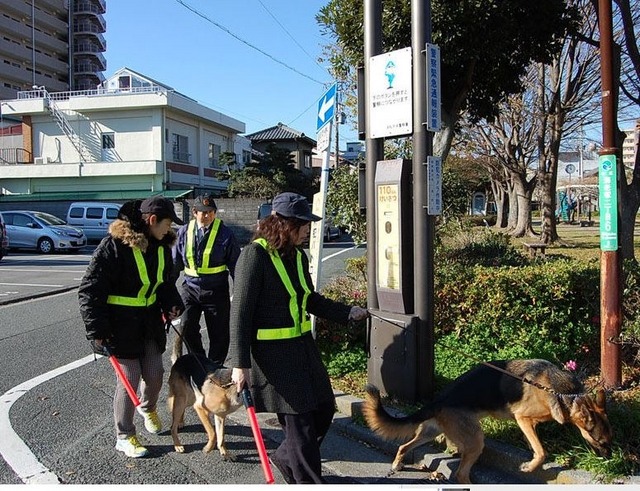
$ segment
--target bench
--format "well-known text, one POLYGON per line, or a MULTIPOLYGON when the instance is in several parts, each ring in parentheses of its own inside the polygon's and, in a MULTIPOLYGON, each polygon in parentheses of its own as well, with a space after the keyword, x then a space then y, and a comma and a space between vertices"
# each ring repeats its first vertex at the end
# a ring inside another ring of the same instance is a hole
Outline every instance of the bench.
POLYGON ((535 258, 540 253, 541 258, 545 258, 546 250, 546 243, 523 243, 523 245, 525 252, 528 252, 531 258, 535 258))

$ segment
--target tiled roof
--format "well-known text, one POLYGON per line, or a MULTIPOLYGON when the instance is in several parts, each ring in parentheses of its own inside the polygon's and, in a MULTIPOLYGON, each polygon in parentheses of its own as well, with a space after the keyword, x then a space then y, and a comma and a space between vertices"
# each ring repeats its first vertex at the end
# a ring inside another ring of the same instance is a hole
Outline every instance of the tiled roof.
POLYGON ((314 146, 315 146, 317 142, 303 133, 287 126, 282 123, 278 123, 277 125, 245 136, 252 141, 276 141, 291 140, 304 139, 314 146))

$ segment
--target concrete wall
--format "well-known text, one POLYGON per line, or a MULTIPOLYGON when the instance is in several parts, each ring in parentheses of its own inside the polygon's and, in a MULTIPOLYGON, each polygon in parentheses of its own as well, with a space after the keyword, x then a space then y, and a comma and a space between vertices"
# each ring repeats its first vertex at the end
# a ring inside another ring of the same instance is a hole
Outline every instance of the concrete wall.
POLYGON ((265 201, 260 199, 234 198, 216 198, 215 201, 218 208, 217 217, 224 221, 224 223, 232 229, 241 246, 246 245, 252 238, 255 231, 259 205, 265 201))

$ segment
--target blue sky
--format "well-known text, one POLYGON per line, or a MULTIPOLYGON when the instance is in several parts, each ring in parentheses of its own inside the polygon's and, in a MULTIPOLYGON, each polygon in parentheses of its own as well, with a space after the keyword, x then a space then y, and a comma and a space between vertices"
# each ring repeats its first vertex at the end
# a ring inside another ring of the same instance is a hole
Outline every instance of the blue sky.
MULTIPOLYGON (((322 51, 322 46, 331 41, 322 34, 314 17, 327 0, 107 0, 107 24, 107 76, 125 66, 165 84, 207 106, 245 122, 247 134, 282 122, 316 139, 316 103, 332 82, 328 71, 316 62, 322 51), (229 30, 235 35, 306 76, 289 69, 250 47, 186 7, 182 3, 229 30)), ((357 133, 348 123, 340 127, 340 142, 357 140, 357 133)))

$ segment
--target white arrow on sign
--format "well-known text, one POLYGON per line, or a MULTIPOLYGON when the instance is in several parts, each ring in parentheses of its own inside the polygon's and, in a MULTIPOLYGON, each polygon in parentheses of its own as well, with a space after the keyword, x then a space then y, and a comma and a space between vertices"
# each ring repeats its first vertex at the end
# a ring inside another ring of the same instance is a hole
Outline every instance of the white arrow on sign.
POLYGON ((329 121, 333 118, 335 110, 335 105, 337 98, 336 96, 337 92, 337 85, 335 83, 327 90, 323 96, 319 99, 317 107, 317 130, 319 130, 329 121))
POLYGON ((322 103, 319 108, 318 115, 318 116, 324 123, 326 113, 333 107, 335 98, 335 94, 336 93, 332 94, 330 98, 325 97, 322 103))

